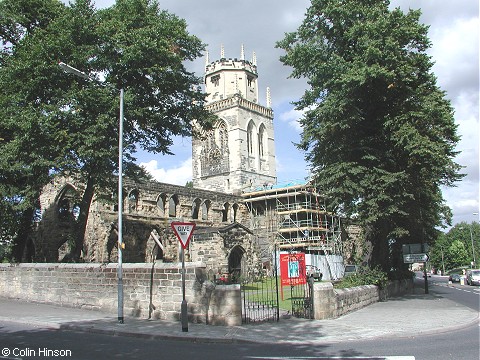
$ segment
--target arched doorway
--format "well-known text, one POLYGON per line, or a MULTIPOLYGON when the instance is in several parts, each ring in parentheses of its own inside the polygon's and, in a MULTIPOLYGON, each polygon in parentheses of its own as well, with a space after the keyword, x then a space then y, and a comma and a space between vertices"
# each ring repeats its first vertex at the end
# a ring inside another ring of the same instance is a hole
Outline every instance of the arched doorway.
POLYGON ((228 258, 228 269, 231 281, 232 282, 237 283, 242 275, 244 274, 245 266, 245 256, 244 258, 245 250, 241 246, 237 245, 232 249, 228 258))

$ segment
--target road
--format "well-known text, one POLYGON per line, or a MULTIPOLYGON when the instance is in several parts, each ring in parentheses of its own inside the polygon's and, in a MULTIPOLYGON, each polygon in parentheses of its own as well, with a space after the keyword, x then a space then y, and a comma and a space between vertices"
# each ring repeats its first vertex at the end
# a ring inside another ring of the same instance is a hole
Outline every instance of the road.
MULTIPOLYGON (((407 337, 341 342, 318 345, 291 344, 198 343, 187 341, 171 341, 129 337, 111 336, 102 334, 84 333, 43 328, 11 322, 2 322, 0 330, 0 347, 4 356, 11 358, 34 359, 130 359, 166 359, 170 360, 181 359, 187 360, 194 359, 222 360, 231 359, 349 359, 385 359, 385 356, 409 356, 418 360, 479 360, 479 340, 480 336, 478 323, 454 331, 420 336, 413 334, 407 337), (53 356, 44 356, 48 351, 53 356)), ((447 297, 462 306, 472 307, 478 311, 478 305, 480 293, 479 288, 458 285, 448 286, 446 278, 433 276, 429 279, 430 292, 436 296, 447 297)), ((420 287, 423 279, 418 279, 420 287)))
POLYGON ((448 298, 452 300, 461 305, 466 306, 479 312, 480 304, 480 287, 478 286, 460 285, 460 283, 456 283, 448 284, 448 276, 442 276, 432 275, 432 277, 428 278, 429 284, 433 291, 437 294, 448 298))

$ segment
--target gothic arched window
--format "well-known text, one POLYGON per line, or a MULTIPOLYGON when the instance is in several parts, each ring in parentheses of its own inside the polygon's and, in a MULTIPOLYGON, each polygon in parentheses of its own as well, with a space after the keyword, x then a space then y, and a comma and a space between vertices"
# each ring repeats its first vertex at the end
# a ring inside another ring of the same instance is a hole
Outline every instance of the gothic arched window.
POLYGON ((260 127, 258 139, 259 152, 259 156, 262 157, 264 157, 265 153, 266 137, 266 129, 264 124, 263 123, 260 127))
POLYGON ((227 149, 228 151, 228 137, 227 128, 226 124, 223 121, 219 124, 218 129, 218 146, 224 153, 227 149))
POLYGON ((201 200, 197 198, 198 199, 195 199, 192 205, 192 213, 191 215, 192 219, 198 219, 199 215, 199 212, 200 208, 201 200))
POLYGON ((159 195, 157 199, 157 208, 159 209, 161 217, 162 216, 166 215, 165 214, 166 198, 166 194, 163 193, 159 195))
POLYGON ((208 216, 209 210, 211 206, 211 201, 207 200, 205 200, 202 204, 201 206, 202 220, 208 220, 208 216))
POLYGON ((247 128, 247 150, 249 155, 251 155, 253 154, 254 146, 253 148, 254 130, 254 125, 253 121, 250 121, 247 128))
POLYGON ((230 206, 228 202, 224 204, 222 211, 222 222, 227 222, 228 220, 228 215, 230 206))
POLYGON ((170 197, 169 202, 169 217, 176 217, 177 209, 177 205, 179 204, 178 197, 177 195, 174 195, 170 197))
POLYGON ((231 214, 232 216, 232 222, 236 222, 237 221, 237 217, 239 205, 237 204, 233 204, 232 208, 233 210, 233 214, 231 214))
POLYGON ((136 188, 129 193, 128 198, 129 210, 132 211, 136 211, 138 206, 139 196, 139 192, 136 188))

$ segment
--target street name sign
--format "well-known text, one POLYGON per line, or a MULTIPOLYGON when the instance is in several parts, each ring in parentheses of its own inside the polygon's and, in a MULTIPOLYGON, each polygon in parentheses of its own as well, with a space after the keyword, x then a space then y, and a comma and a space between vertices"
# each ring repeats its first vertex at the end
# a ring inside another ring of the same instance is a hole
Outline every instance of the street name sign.
POLYGON ((187 248, 194 229, 195 227, 195 223, 175 222, 171 222, 171 226, 174 232, 181 244, 183 249, 187 248))
POLYGON ((403 255, 404 261, 404 263, 415 263, 426 262, 430 259, 429 258, 428 254, 420 253, 422 254, 409 254, 403 255))

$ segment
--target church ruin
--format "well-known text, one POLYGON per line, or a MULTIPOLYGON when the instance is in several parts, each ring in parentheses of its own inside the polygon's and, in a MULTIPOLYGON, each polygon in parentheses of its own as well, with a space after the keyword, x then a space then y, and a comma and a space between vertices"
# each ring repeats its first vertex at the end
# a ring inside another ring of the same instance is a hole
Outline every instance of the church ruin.
MULTIPOLYGON (((178 262, 180 254, 180 246, 169 225, 171 221, 196 222, 196 229, 185 255, 186 261, 199 261, 205 264, 210 278, 222 273, 237 279, 248 269, 255 272, 268 271, 273 267, 273 252, 292 251, 306 251, 311 255, 309 262, 313 265, 321 267, 327 276, 337 278, 343 268, 342 245, 344 235, 339 218, 325 209, 323 198, 313 186, 309 183, 286 186, 277 186, 275 155, 274 118, 271 106, 270 91, 267 87, 266 106, 259 104, 257 67, 255 52, 251 60, 246 60, 243 45, 239 58, 225 58, 222 46, 220 59, 210 62, 207 53, 205 71, 205 87, 208 94, 206 107, 220 118, 212 131, 192 140, 192 158, 193 188, 157 182, 137 183, 126 179, 124 183, 123 220, 123 240, 125 247, 122 253, 124 262, 178 262)), ((45 188, 41 197, 42 219, 38 225, 33 245, 33 262, 60 262, 69 250, 72 243, 77 198, 82 191, 82 184, 76 183, 74 179, 58 178, 45 188)), ((116 206, 103 203, 94 199, 90 211, 82 256, 83 261, 105 263, 117 261, 117 229, 118 215, 116 206)))

